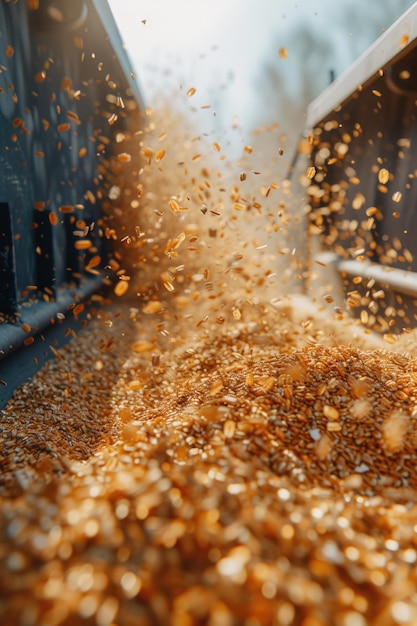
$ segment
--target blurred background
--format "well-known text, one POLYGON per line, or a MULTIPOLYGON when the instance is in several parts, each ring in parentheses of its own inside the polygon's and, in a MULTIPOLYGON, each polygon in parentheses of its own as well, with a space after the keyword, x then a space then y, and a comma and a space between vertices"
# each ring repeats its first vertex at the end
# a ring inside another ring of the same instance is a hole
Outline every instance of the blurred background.
POLYGON ((132 63, 146 103, 153 108, 167 104, 172 109, 184 107, 184 97, 192 87, 195 92, 190 100, 199 130, 220 138, 230 157, 241 152, 242 146, 248 143, 264 150, 265 154, 279 150, 283 157, 280 161, 282 168, 287 167, 296 147, 297 139, 304 128, 306 107, 334 78, 339 75, 365 50, 406 10, 415 3, 411 0, 346 0, 339 2, 331 0, 171 0, 110 0, 110 4, 132 63))

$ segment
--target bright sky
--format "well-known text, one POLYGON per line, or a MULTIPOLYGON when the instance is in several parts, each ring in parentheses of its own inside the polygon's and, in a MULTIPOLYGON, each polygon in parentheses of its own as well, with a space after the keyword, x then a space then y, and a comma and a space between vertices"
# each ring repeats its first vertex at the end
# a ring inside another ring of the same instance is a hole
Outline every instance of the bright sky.
MULTIPOLYGON (((319 68, 317 78, 318 93, 328 84, 330 67, 340 74, 376 37, 370 37, 370 29, 360 29, 373 2, 358 0, 254 0, 108 0, 117 22, 137 76, 145 101, 153 106, 160 95, 170 96, 192 86, 197 90, 192 102, 197 106, 211 104, 214 110, 217 106, 224 125, 229 127, 233 118, 237 117, 241 125, 251 130, 254 111, 263 106, 262 97, 257 86, 257 78, 266 58, 278 63, 286 63, 289 85, 294 91, 300 90, 298 65, 304 61, 297 56, 290 34, 296 22, 302 20, 325 40, 331 40, 337 53, 319 68), (352 34, 340 17, 347 12, 358 17, 358 26, 352 34), (281 46, 288 50, 288 60, 279 59, 278 50, 281 46)), ((390 26, 383 22, 384 9, 390 6, 391 0, 380 0, 377 7, 381 17, 381 27, 390 26)), ((398 7, 398 15, 404 10, 398 7)))
POLYGON ((243 111, 248 112, 247 101, 251 75, 256 69, 260 57, 265 54, 271 33, 270 15, 274 0, 262 0, 263 11, 256 10, 254 2, 238 0, 112 0, 110 4, 121 31, 146 99, 151 99, 157 94, 172 89, 195 87, 203 99, 214 106, 220 97, 227 100, 231 113, 241 116, 243 111), (227 94, 222 93, 231 82, 235 84, 227 94))

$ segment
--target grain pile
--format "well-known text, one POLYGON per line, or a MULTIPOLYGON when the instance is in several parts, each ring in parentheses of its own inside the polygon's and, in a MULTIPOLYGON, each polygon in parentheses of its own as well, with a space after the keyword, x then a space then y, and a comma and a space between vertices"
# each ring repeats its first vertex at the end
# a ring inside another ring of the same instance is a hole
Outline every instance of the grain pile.
MULTIPOLYGON (((348 320, 341 309, 313 304, 299 297, 281 298, 286 280, 302 281, 304 271, 292 235, 285 188, 244 161, 253 151, 245 145, 241 161, 224 176, 218 163, 203 157, 205 140, 200 136, 182 142, 175 133, 166 149, 167 128, 160 129, 147 111, 148 122, 134 137, 121 137, 109 185, 108 236, 118 242, 111 264, 118 278, 112 302, 93 312, 87 328, 31 381, 20 388, 1 414, 0 622, 5 626, 48 626, 89 624, 99 626, 322 626, 417 624, 416 559, 417 363, 412 356, 415 344, 412 334, 389 345, 348 320), (141 163, 129 158, 138 140, 141 163)), ((220 143, 211 141, 213 155, 222 157, 220 143)))
POLYGON ((417 514, 415 469, 417 364, 411 357, 369 346, 365 335, 351 333, 351 345, 337 345, 348 333, 329 318, 325 334, 319 324, 307 324, 312 312, 300 313, 300 301, 263 309, 262 317, 257 306, 246 321, 227 320, 221 327, 215 322, 168 347, 167 336, 145 337, 152 327, 129 303, 102 313, 29 384, 23 386, 2 413, 1 602, 1 624, 194 625, 337 624, 343 626, 371 624, 413 624, 416 619, 415 575, 417 514))

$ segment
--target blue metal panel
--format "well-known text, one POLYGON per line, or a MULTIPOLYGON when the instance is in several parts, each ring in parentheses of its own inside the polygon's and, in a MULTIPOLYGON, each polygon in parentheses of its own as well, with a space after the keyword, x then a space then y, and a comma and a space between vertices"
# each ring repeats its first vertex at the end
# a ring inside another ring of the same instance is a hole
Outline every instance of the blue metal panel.
POLYGON ((109 159, 114 142, 114 133, 124 129, 130 117, 142 108, 141 96, 114 20, 106 0, 42 0, 18 3, 0 0, 0 371, 0 377, 7 385, 0 386, 0 406, 17 382, 13 357, 17 360, 17 351, 28 337, 46 333, 51 326, 57 327, 69 308, 99 288, 107 276, 108 243, 100 231, 106 182, 103 178, 103 164, 109 159), (97 276, 84 269, 93 255, 102 257, 97 276), (74 246, 83 227, 92 246, 85 250, 74 246), (117 124, 110 125, 107 120, 115 112, 118 116, 117 124))

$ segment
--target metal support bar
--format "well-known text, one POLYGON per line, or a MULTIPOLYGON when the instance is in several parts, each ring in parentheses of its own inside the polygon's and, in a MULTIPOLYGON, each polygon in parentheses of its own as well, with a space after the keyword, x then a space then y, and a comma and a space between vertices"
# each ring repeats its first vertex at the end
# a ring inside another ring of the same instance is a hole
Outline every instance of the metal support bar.
POLYGON ((351 277, 360 276, 369 280, 371 279, 395 292, 417 298, 417 272, 413 272, 379 264, 349 260, 341 260, 336 263, 337 271, 351 277))

